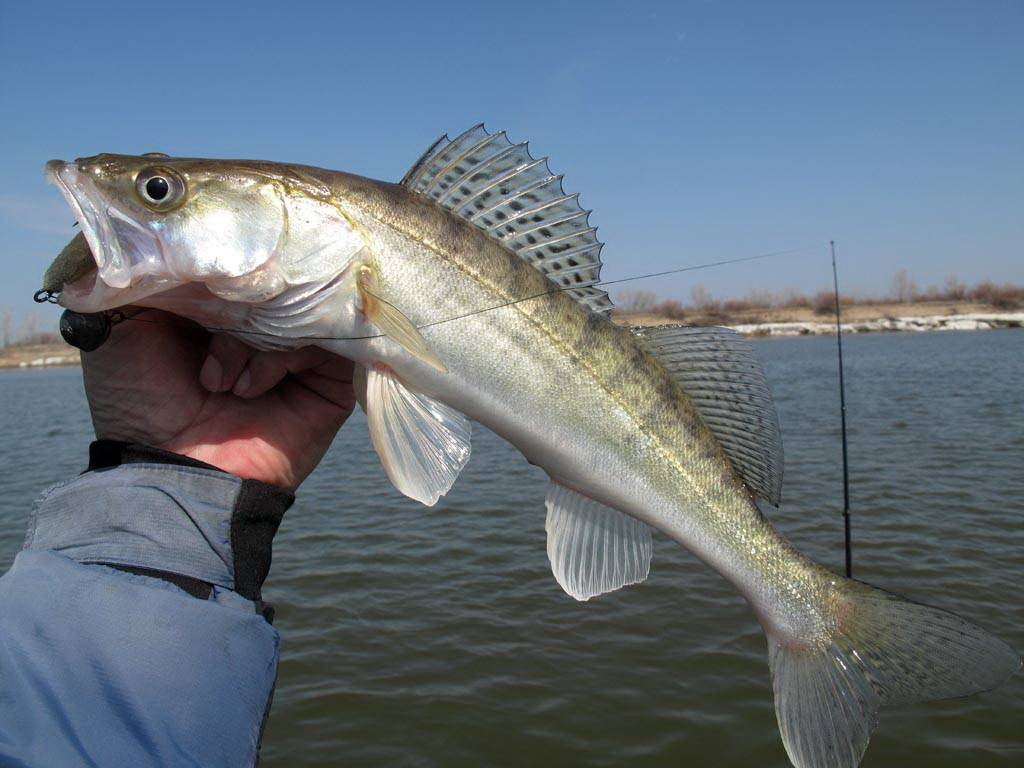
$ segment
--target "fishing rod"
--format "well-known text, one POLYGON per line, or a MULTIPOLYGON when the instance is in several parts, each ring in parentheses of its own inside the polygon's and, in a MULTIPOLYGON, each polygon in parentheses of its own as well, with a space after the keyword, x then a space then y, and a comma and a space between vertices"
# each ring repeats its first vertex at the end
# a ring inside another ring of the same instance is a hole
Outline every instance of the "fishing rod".
POLYGON ((848 455, 845 394, 840 299, 835 248, 834 240, 830 240, 831 260, 834 282, 834 289, 839 390, 842 449, 843 483, 843 494, 844 504, 843 508, 844 528, 845 560, 845 570, 847 579, 852 577, 851 515, 850 517, 848 455))

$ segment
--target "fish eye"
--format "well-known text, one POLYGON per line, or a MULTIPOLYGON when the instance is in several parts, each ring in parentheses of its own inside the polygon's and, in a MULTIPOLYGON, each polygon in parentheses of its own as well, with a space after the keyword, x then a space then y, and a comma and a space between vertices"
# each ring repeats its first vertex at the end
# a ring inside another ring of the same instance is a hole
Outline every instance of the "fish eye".
POLYGON ((146 196, 151 200, 155 202, 163 200, 170 192, 170 185, 164 177, 154 176, 149 179, 146 184, 145 189, 146 196))
POLYGON ((164 168, 151 168, 140 173, 136 180, 136 192, 144 203, 149 207, 159 211, 169 210, 177 205, 184 198, 185 186, 183 179, 176 173, 164 168))

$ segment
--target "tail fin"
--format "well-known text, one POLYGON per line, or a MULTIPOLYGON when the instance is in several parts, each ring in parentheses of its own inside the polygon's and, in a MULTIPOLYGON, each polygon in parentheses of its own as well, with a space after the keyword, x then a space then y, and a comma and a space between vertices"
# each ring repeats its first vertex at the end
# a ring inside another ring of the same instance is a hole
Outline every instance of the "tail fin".
POLYGON ((1020 666, 1021 658, 1004 643, 956 614, 916 603, 856 581, 845 580, 832 641, 809 647, 794 647, 769 634, 769 654, 778 723, 788 756, 796 768, 853 768, 858 765, 870 739, 880 707, 935 699, 960 697, 995 688, 1010 678, 1020 666))

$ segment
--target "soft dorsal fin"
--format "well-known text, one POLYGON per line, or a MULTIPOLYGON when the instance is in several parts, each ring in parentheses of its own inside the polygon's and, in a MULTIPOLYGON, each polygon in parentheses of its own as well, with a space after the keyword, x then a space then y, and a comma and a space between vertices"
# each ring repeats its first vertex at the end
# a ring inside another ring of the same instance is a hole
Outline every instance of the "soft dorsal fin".
POLYGON ((606 313, 613 307, 607 293, 594 286, 600 281, 600 253, 603 246, 589 222, 589 211, 580 207, 577 194, 565 195, 561 177, 551 173, 546 158, 536 159, 531 156, 526 142, 512 144, 503 132, 489 134, 481 123, 452 140, 445 136, 434 142, 405 175, 401 183, 408 188, 433 200, 486 232, 493 238, 519 255, 580 302, 595 312, 606 313))
POLYGON ((749 343, 738 333, 730 329, 718 327, 654 326, 633 329, 683 388, 747 485, 759 496, 777 506, 780 501, 783 471, 783 453, 780 427, 772 396, 761 365, 749 343))

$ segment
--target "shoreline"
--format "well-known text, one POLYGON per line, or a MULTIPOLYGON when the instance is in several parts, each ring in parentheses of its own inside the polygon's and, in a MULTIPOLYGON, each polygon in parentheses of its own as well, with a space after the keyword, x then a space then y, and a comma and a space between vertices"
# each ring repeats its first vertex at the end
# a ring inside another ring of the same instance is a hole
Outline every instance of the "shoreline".
MULTIPOLYGON (((973 302, 937 301, 933 302, 849 304, 841 308, 843 334, 854 334, 893 332, 918 332, 968 330, 972 331, 1008 328, 1024 328, 1024 308, 999 309, 991 305, 973 302)), ((684 308, 683 312, 674 317, 657 312, 613 311, 613 319, 620 324, 632 326, 651 326, 675 324, 726 327, 750 337, 787 337, 807 335, 834 335, 836 331, 835 317, 832 312, 821 314, 808 307, 780 307, 776 308, 754 308, 731 311, 684 308)))
MULTIPOLYGON (((889 316, 844 321, 841 328, 844 334, 916 332, 972 331, 1011 328, 1024 328, 1024 312, 968 312, 947 314, 889 316)), ((752 318, 750 322, 735 322, 741 318, 707 318, 679 319, 640 313, 615 313, 613 320, 621 325, 716 325, 730 328, 746 336, 758 338, 835 335, 835 321, 811 320, 790 320, 764 321, 752 318)), ((62 341, 48 344, 13 346, 0 349, 0 370, 23 370, 80 365, 79 351, 62 341)))
POLYGON ((79 350, 61 341, 50 343, 0 348, 0 370, 19 370, 76 366, 80 365, 80 359, 79 350))
MULTIPOLYGON (((1024 312, 1011 313, 974 313, 959 315, 944 315, 889 317, 865 321, 842 322, 842 334, 854 334, 896 332, 925 332, 993 330, 1004 328, 1024 328, 1024 312)), ((834 322, 766 322, 760 323, 735 324, 727 326, 746 336, 777 336, 834 335, 837 329, 834 322)))

